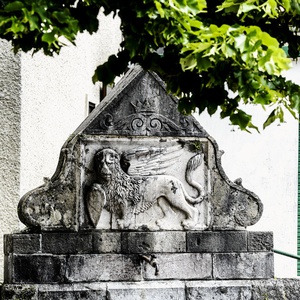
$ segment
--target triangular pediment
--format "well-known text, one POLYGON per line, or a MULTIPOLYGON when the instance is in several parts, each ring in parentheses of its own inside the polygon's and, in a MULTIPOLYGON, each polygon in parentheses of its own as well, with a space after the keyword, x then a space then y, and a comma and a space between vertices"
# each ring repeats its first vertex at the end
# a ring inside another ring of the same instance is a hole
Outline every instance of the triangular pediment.
POLYGON ((81 125, 76 132, 80 132, 86 134, 106 134, 126 136, 130 135, 137 136, 189 136, 206 137, 207 133, 203 129, 194 117, 181 115, 178 111, 177 99, 167 93, 164 84, 160 78, 154 73, 143 70, 141 67, 137 66, 130 70, 107 97, 100 103, 92 113, 81 125))

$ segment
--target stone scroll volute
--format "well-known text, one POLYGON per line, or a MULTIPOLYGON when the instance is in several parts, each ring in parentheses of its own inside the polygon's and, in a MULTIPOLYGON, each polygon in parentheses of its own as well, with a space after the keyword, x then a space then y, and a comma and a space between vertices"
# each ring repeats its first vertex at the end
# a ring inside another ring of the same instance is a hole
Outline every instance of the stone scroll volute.
POLYGON ((179 114, 176 99, 167 94, 161 80, 154 74, 135 66, 93 112, 78 128, 63 147, 56 173, 40 187, 27 193, 20 201, 18 209, 20 220, 29 227, 36 230, 83 230, 93 228, 109 230, 231 230, 242 229, 254 224, 261 218, 263 204, 256 195, 242 186, 240 182, 233 182, 228 179, 221 165, 221 154, 216 143, 193 117, 179 114))

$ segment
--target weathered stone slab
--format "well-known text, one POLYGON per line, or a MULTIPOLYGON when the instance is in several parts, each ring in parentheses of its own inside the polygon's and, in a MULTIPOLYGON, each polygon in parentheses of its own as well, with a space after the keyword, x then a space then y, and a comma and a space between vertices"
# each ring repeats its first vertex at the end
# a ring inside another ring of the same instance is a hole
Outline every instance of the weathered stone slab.
POLYGON ((92 236, 93 234, 93 253, 121 253, 121 245, 123 242, 121 239, 121 233, 119 232, 113 232, 97 231, 93 231, 92 236))
POLYGON ((6 259, 5 266, 4 279, 6 283, 60 283, 64 282, 65 277, 64 277, 66 269, 66 258, 65 256, 41 254, 31 254, 33 255, 25 254, 10 254, 4 258, 6 259))
POLYGON ((77 299, 84 300, 106 300, 106 292, 100 291, 90 291, 86 290, 80 291, 62 291, 56 290, 58 291, 40 291, 38 294, 38 300, 50 300, 48 299, 55 300, 62 300, 60 299, 69 300, 73 300, 77 299))
POLYGON ((186 283, 186 300, 210 300, 214 299, 223 300, 252 300, 252 289, 251 282, 235 280, 236 281, 194 281, 186 283))
POLYGON ((273 232, 253 232, 249 231, 248 234, 248 251, 272 251, 273 247, 273 232))
POLYGON ((136 253, 140 254, 145 253, 162 253, 169 252, 171 253, 186 252, 186 233, 181 231, 166 231, 162 232, 122 232, 122 253, 136 253))
POLYGON ((207 252, 211 253, 218 252, 243 252, 247 251, 247 231, 204 231, 202 232, 187 232, 187 252, 207 252))
POLYGON ((150 281, 132 282, 84 283, 78 284, 74 283, 66 284, 4 284, 2 288, 1 300, 77 300, 81 299, 90 300, 172 300, 273 300, 300 300, 300 280, 295 278, 293 279, 277 279, 245 280, 226 280, 172 281, 150 281))
POLYGON ((155 269, 151 265, 144 261, 144 273, 143 277, 147 280, 160 280, 173 279, 177 280, 192 279, 212 279, 212 258, 211 254, 206 254, 185 253, 181 254, 180 253, 176 254, 157 254, 155 260, 157 264, 158 268, 158 274, 156 274, 155 269))
POLYGON ((39 234, 27 234, 21 233, 19 234, 14 234, 4 235, 4 253, 7 254, 11 253, 20 254, 26 254, 37 253, 41 251, 41 235, 39 234))
POLYGON ((213 254, 213 278, 216 279, 266 279, 274 277, 274 264, 273 253, 269 252, 255 252, 251 253, 219 253, 213 254))
POLYGON ((38 300, 63 300, 61 299, 68 300, 73 300, 77 299, 84 300, 106 300, 106 284, 100 283, 95 284, 72 284, 50 285, 41 285, 38 289, 38 300))
POLYGON ((93 245, 92 234, 83 232, 75 233, 69 233, 57 232, 53 233, 42 233, 42 253, 63 254, 92 253, 93 245))
POLYGON ((113 300, 185 300, 185 286, 184 282, 174 281, 169 281, 165 282, 151 282, 129 283, 108 283, 108 299, 113 300))
POLYGON ((106 284, 100 283, 96 284, 50 284, 23 284, 21 285, 5 284, 2 291, 1 298, 3 300, 63 300, 107 300, 106 293, 107 289, 106 284))
POLYGON ((278 279, 263 281, 253 281, 252 300, 258 300, 262 299, 273 300, 300 300, 300 280, 295 278, 293 279, 278 279))
POLYGON ((260 252, 271 251, 273 247, 273 236, 272 232, 223 231, 192 231, 188 232, 178 231, 122 231, 89 230, 75 233, 71 232, 44 232, 40 234, 19 233, 5 236, 4 250, 6 254, 12 253, 17 254, 45 253, 52 254, 73 254, 126 253, 128 254, 133 253, 139 254, 144 253, 178 253, 187 252, 200 253, 253 252, 260 252))
POLYGON ((85 255, 71 255, 68 260, 67 266, 66 279, 70 282, 78 282, 123 281, 135 281, 142 280, 141 271, 141 263, 140 259, 138 255, 105 254, 87 254, 85 255))
POLYGON ((24 284, 20 285, 16 284, 6 284, 2 286, 1 295, 1 300, 38 300, 38 287, 35 285, 24 284))

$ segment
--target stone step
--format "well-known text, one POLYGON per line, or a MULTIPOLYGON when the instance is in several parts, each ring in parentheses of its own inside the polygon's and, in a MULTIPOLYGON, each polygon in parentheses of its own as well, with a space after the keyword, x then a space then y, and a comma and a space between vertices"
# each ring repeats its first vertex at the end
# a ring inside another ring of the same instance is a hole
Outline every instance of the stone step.
POLYGON ((213 300, 211 299, 220 300, 281 300, 285 299, 292 300, 300 300, 300 283, 299 279, 269 279, 267 280, 235 280, 213 281, 172 281, 140 282, 136 283, 128 282, 121 282, 69 284, 56 284, 52 285, 42 284, 25 284, 21 285, 5 284, 2 288, 2 300, 13 300, 17 299, 28 300, 73 300, 77 299, 94 300, 213 300))

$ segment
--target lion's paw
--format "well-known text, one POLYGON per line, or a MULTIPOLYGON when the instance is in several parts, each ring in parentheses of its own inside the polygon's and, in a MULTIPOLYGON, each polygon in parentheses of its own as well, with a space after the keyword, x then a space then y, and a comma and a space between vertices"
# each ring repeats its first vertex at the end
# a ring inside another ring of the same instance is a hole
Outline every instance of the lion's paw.
POLYGON ((168 228, 168 224, 167 220, 164 219, 160 219, 155 222, 156 224, 159 228, 160 229, 164 229, 168 228))
POLYGON ((195 222, 191 220, 184 220, 183 222, 182 220, 182 225, 185 230, 193 230, 196 226, 196 222, 195 222))

